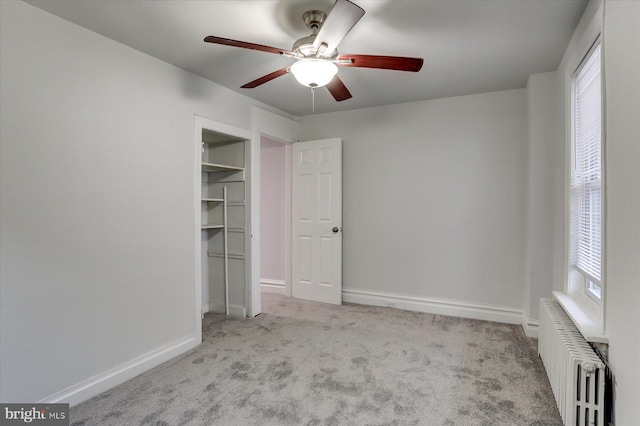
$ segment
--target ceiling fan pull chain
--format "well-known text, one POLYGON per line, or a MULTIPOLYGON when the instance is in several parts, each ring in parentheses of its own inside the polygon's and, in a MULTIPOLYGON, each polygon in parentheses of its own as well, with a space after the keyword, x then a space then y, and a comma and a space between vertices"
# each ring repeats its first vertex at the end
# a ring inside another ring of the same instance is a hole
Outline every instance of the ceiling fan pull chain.
POLYGON ((311 87, 312 99, 312 112, 315 112, 315 88, 313 87, 311 87))

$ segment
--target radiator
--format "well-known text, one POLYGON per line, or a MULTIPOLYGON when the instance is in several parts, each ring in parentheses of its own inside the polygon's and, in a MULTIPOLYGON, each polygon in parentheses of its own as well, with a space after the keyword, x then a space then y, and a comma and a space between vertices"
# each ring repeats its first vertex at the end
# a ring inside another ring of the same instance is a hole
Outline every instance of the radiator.
POLYGON ((541 299, 538 350, 548 376, 558 408, 565 426, 604 426, 605 382, 605 365, 577 329, 560 305, 553 299, 541 299))

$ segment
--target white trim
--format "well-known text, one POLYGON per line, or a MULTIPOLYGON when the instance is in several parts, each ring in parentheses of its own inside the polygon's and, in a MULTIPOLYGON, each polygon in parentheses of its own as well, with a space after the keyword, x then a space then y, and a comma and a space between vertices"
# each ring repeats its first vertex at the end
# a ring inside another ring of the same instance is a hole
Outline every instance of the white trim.
POLYGON ((573 322, 585 339, 589 342, 608 343, 608 337, 604 335, 602 322, 600 315, 599 307, 585 295, 580 294, 570 295, 556 291, 552 291, 553 295, 573 322))
POLYGON ((350 289, 343 289, 343 302, 354 303, 368 305, 390 307, 407 310, 442 315, 521 325, 524 315, 523 311, 511 308, 470 303, 440 299, 426 298, 396 294, 350 289))
POLYGON ((290 297, 292 296, 292 229, 292 206, 291 202, 292 196, 292 175, 291 171, 292 167, 291 148, 291 144, 287 144, 285 147, 285 237, 285 291, 284 295, 290 297))
POLYGON ((229 305, 229 311, 228 315, 236 317, 246 318, 247 316, 247 310, 244 306, 229 305))
POLYGON ((260 193, 261 189, 260 184, 261 169, 260 165, 261 147, 261 135, 257 124, 258 120, 255 106, 252 112, 253 127, 254 125, 253 136, 251 142, 251 151, 250 160, 252 169, 251 178, 247 181, 251 202, 247 207, 251 213, 252 220, 249 226, 249 231, 251 251, 252 255, 249 260, 251 271, 251 279, 245 290, 245 297, 247 305, 249 309, 249 316, 254 317, 261 313, 261 295, 259 291, 260 287, 261 267, 261 235, 260 224, 261 220, 260 199, 260 193))
POLYGON ((194 209, 194 223, 193 221, 195 247, 194 254, 195 278, 194 282, 195 290, 195 311, 194 315, 195 319, 196 335, 200 335, 200 343, 202 340, 202 316, 205 311, 202 310, 202 240, 201 217, 201 209, 197 205, 201 203, 202 193, 202 174, 201 170, 202 154, 202 128, 204 125, 204 119, 196 115, 194 121, 193 170, 194 181, 193 185, 194 197, 192 205, 194 209))
MULTIPOLYGON (((248 206, 251 212, 250 234, 251 238, 251 280, 246 289, 246 296, 248 313, 252 318, 261 312, 261 300, 260 296, 261 286, 260 280, 261 274, 260 264, 261 260, 260 251, 260 151, 261 136, 265 136, 291 145, 296 139, 298 131, 297 118, 261 105, 252 107, 252 125, 253 129, 251 143, 251 175, 248 181, 251 197, 251 202, 248 206)), ((285 247, 286 252, 285 257, 290 256, 290 249, 285 247)), ((285 243, 291 245, 288 238, 285 243)), ((289 273, 286 279, 290 282, 289 273)))
POLYGON ((224 314, 232 316, 241 317, 246 317, 247 310, 243 306, 233 305, 230 304, 228 307, 228 314, 227 311, 227 307, 224 302, 211 302, 207 304, 208 310, 207 312, 218 314, 224 314))
MULTIPOLYGON (((201 336, 191 336, 160 347, 111 369, 48 396, 36 403, 68 403, 72 406, 76 405, 139 375, 171 359, 192 349, 201 343, 201 336)), ((197 321, 200 322, 200 316, 197 321)))
POLYGON ((207 304, 208 310, 207 312, 223 314, 227 313, 226 312, 226 306, 224 302, 210 302, 208 303, 207 304))
POLYGON ((267 293, 273 293, 288 296, 286 282, 283 280, 261 279, 260 283, 261 287, 261 291, 267 293))
POLYGON ((256 174, 259 178, 260 171, 259 164, 254 161, 254 152, 253 133, 251 137, 245 140, 245 206, 244 210, 245 218, 245 241, 244 266, 245 270, 244 295, 244 309, 243 318, 252 311, 251 302, 251 285, 254 271, 252 265, 256 257, 260 260, 259 253, 254 251, 253 240, 253 234, 256 223, 260 224, 260 217, 253 216, 254 212, 254 202, 256 202, 254 197, 253 186, 256 174))
MULTIPOLYGON (((194 114, 197 124, 199 124, 200 129, 204 128, 208 130, 246 140, 251 140, 252 134, 251 130, 238 127, 221 122, 196 114, 194 114)), ((201 132, 198 136, 198 149, 200 146, 202 135, 201 132)), ((201 156, 197 155, 200 163, 201 156)))
POLYGON ((521 325, 526 336, 532 338, 538 338, 539 321, 528 317, 523 313, 522 319, 522 323, 521 325))

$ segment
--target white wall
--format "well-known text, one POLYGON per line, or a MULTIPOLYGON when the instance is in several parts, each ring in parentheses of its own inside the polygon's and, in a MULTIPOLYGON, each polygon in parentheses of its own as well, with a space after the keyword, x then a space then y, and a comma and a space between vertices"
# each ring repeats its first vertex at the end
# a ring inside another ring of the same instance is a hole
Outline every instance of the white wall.
POLYGON ((343 138, 343 195, 344 225, 343 280, 345 292, 358 292, 362 295, 389 295, 418 300, 423 304, 451 301, 470 306, 506 307, 522 313, 527 160, 526 90, 519 89, 508 91, 420 102, 304 117, 300 122, 300 139, 343 138))
MULTIPOLYGON (((148 358, 157 361, 198 342, 194 286, 193 113, 197 113, 254 132, 253 148, 263 133, 285 140, 314 139, 341 136, 344 142, 344 290, 461 306, 519 312, 535 319, 537 296, 548 292, 546 241, 542 233, 548 206, 538 202, 552 199, 553 288, 562 290, 565 272, 565 178, 564 109, 567 63, 580 52, 590 25, 581 24, 557 74, 557 120, 544 111, 552 86, 549 75, 533 76, 525 89, 305 117, 299 127, 289 118, 274 122, 271 113, 256 108, 251 100, 18 1, 1 1, 0 6, 0 185, 1 373, 0 398, 3 402, 69 399, 80 383, 148 358), (544 146, 552 131, 544 128, 546 119, 557 131, 555 145, 544 146), (552 191, 545 194, 551 176, 552 191)), ((640 416, 636 399, 640 392, 639 292, 640 224, 638 101, 640 3, 632 1, 606 2, 605 33, 607 152, 606 324, 612 367, 616 376, 616 424, 631 426, 640 416)), ((252 165, 259 170, 259 148, 252 150, 252 165)), ((599 3, 592 2, 584 15, 594 17, 599 3)), ((260 186, 252 178, 252 200, 256 200, 260 186)), ((261 241, 256 228, 253 243, 261 241)))
POLYGON ((604 56, 605 60, 606 122, 606 230, 605 253, 606 294, 605 331, 610 340, 610 360, 616 383, 615 396, 615 408, 616 424, 620 426, 640 424, 640 316, 638 312, 640 305, 640 1, 609 1, 605 4, 604 19, 604 56))
POLYGON ((261 140, 261 200, 261 266, 262 280, 272 281, 284 283, 286 277, 285 266, 285 193, 286 145, 282 143, 263 136, 261 140))
POLYGON ((250 129, 253 105, 249 99, 21 2, 2 1, 0 30, 1 140, 0 194, 1 260, 1 398, 3 402, 65 399, 74 402, 113 384, 112 373, 121 379, 135 372, 139 363, 154 363, 196 344, 200 338, 195 294, 194 193, 194 112, 243 129, 250 129))
POLYGON ((556 111, 556 72, 530 75, 527 85, 527 115, 528 143, 527 160, 528 158, 526 241, 524 288, 524 310, 526 317, 525 327, 536 328, 539 315, 539 301, 541 297, 550 297, 553 286, 552 272, 553 268, 553 230, 552 226, 553 210, 552 147, 557 138, 555 123, 556 111))
POLYGON ((615 424, 621 426, 637 425, 640 418, 640 406, 637 399, 640 394, 640 317, 637 310, 640 305, 640 189, 640 129, 639 125, 640 105, 640 1, 592 1, 586 10, 557 70, 558 103, 557 118, 559 138, 553 148, 554 224, 554 261, 553 276, 555 289, 563 290, 566 278, 566 232, 567 214, 566 194, 567 160, 568 116, 570 85, 570 76, 599 33, 603 32, 603 45, 605 108, 605 198, 604 283, 605 287, 604 318, 605 334, 609 339, 610 366, 614 375, 614 406, 615 424))

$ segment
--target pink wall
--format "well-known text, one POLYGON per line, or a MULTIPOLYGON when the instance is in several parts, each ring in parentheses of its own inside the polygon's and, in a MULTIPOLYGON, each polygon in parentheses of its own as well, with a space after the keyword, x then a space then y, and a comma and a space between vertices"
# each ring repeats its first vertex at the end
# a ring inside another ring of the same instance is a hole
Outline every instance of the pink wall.
POLYGON ((285 281, 285 167, 286 155, 285 144, 262 136, 261 141, 261 158, 260 162, 261 171, 260 198, 261 209, 261 279, 285 281))

